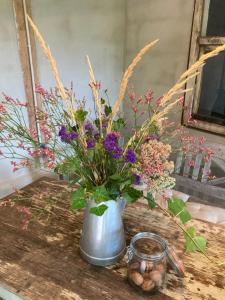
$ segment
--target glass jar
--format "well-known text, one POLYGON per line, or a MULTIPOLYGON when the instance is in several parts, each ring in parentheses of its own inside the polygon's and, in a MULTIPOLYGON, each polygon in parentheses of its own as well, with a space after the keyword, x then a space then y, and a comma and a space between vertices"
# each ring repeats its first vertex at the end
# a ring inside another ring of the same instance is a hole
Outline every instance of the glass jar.
POLYGON ((165 284, 167 264, 167 245, 166 241, 159 236, 153 233, 146 232, 142 232, 135 235, 132 239, 129 247, 128 248, 128 272, 127 274, 129 283, 137 289, 142 292, 151 294, 163 288, 165 284))

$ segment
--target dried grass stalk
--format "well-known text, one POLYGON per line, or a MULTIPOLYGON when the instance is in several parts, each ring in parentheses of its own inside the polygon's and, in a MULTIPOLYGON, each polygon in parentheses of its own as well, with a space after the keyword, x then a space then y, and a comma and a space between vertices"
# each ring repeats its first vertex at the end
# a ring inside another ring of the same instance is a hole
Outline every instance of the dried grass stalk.
MULTIPOLYGON (((139 143, 140 143, 142 139, 148 132, 149 127, 153 122, 157 122, 167 114, 180 100, 179 98, 174 100, 173 99, 175 95, 179 94, 183 94, 192 89, 186 89, 184 88, 186 84, 189 80, 198 76, 201 72, 202 67, 205 65, 206 60, 215 56, 219 54, 220 52, 225 51, 225 43, 212 51, 208 53, 201 56, 198 61, 197 61, 187 70, 182 74, 176 83, 167 93, 163 95, 160 106, 162 109, 154 114, 152 117, 144 122, 138 132, 140 138, 139 143)), ((136 137, 133 135, 128 142, 125 150, 133 143, 136 137)))
POLYGON ((109 133, 110 129, 111 131, 112 123, 116 115, 123 100, 126 90, 129 79, 132 75, 135 67, 142 58, 146 52, 150 50, 159 40, 158 39, 148 44, 143 48, 142 48, 132 62, 128 67, 123 76, 120 86, 119 94, 115 104, 113 108, 112 107, 112 112, 111 119, 108 126, 107 130, 109 133))
POLYGON ((57 85, 59 92, 61 96, 64 101, 67 101, 67 98, 65 90, 63 85, 59 77, 58 71, 56 66, 56 62, 54 58, 51 53, 50 49, 49 48, 46 44, 42 36, 37 27, 27 13, 27 18, 32 29, 39 42, 42 49, 46 57, 49 62, 51 70, 57 85))
POLYGON ((86 57, 89 69, 89 71, 91 82, 91 87, 94 98, 98 112, 100 127, 100 131, 102 135, 102 122, 101 105, 101 101, 100 103, 99 98, 97 86, 93 70, 88 54, 86 57))

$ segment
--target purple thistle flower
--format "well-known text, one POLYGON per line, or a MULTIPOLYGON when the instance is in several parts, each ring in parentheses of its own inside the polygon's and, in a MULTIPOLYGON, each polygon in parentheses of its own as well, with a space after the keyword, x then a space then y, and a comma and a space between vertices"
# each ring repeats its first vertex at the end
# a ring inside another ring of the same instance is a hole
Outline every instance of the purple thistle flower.
POLYGON ((91 149, 95 147, 96 141, 95 139, 87 139, 86 141, 87 145, 87 149, 91 149))
POLYGON ((128 163, 135 163, 136 161, 136 155, 133 149, 132 150, 131 148, 127 150, 125 156, 125 162, 128 163))
POLYGON ((135 173, 132 173, 133 179, 133 183, 136 185, 140 185, 141 183, 141 176, 135 173))

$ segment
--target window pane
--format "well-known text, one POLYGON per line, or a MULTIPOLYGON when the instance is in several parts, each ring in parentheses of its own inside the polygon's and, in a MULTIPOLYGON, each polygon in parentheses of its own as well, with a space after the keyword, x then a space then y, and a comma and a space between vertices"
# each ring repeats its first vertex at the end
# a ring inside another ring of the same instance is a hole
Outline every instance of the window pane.
POLYGON ((203 70, 200 99, 199 106, 196 117, 210 121, 214 123, 225 124, 225 53, 223 52, 217 56, 208 60, 203 70))
POLYGON ((225 36, 225 1, 223 0, 211 0, 209 5, 208 20, 207 28, 206 33, 207 36, 225 36))

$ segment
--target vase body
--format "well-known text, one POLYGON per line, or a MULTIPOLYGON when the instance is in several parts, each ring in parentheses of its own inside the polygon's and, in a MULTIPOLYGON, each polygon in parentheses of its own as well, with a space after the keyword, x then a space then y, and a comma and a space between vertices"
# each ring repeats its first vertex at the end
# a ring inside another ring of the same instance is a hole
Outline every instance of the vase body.
POLYGON ((122 211, 125 206, 126 202, 124 199, 119 199, 118 201, 110 200, 103 203, 108 206, 108 207, 102 216, 97 216, 89 212, 90 208, 98 205, 93 201, 88 201, 87 206, 85 210, 83 228, 80 243, 80 249, 81 255, 85 260, 94 265, 102 266, 113 265, 123 256, 125 252, 126 246, 123 223, 122 220, 122 211))

